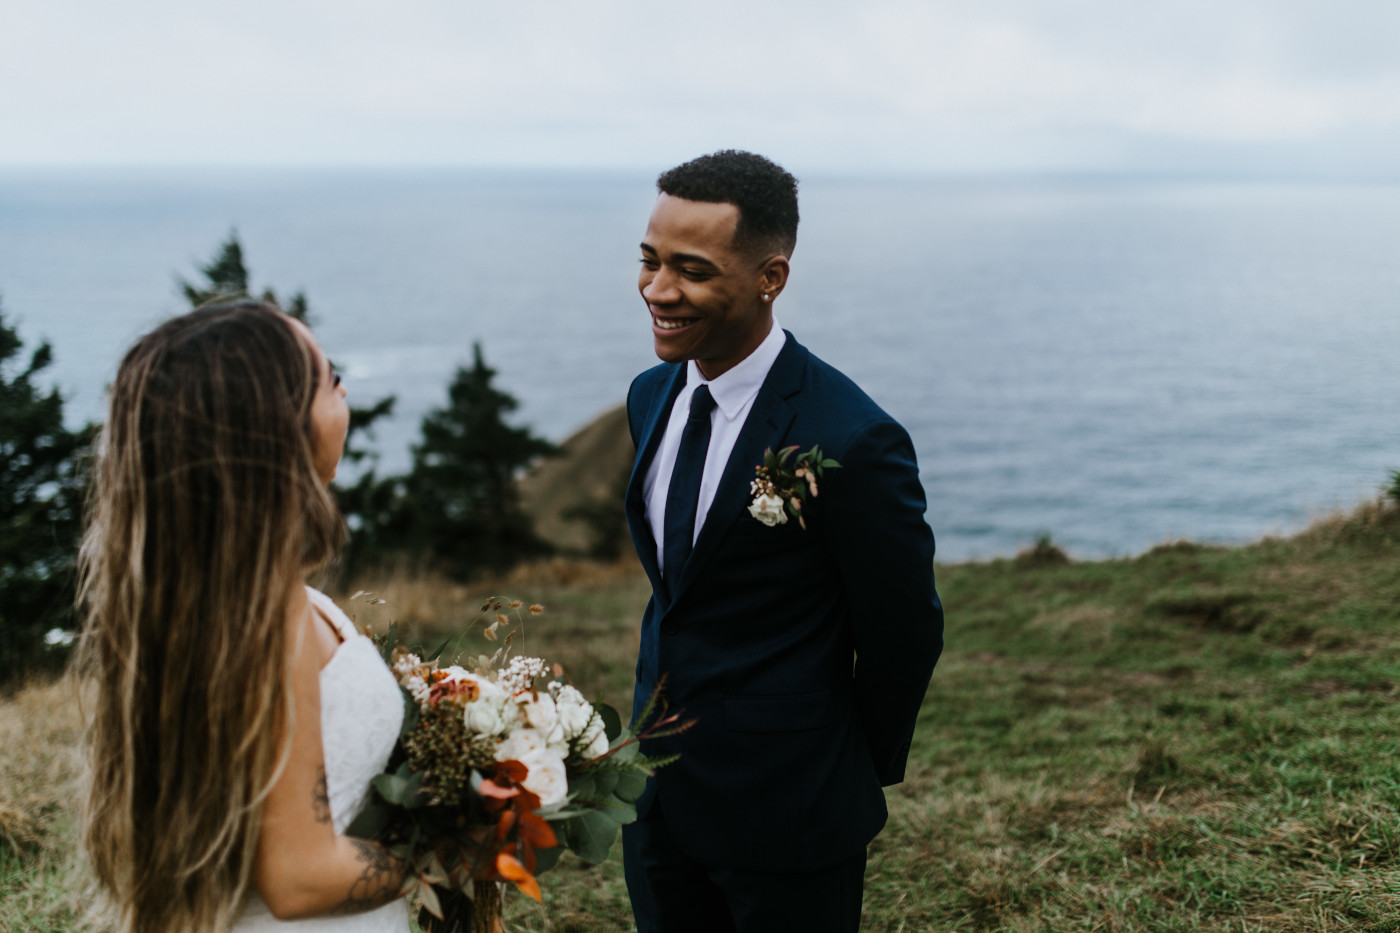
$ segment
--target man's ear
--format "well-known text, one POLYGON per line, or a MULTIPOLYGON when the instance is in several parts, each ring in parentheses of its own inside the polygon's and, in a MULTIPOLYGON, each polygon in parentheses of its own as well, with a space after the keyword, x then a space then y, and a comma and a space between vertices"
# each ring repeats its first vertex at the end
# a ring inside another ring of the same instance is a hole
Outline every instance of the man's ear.
POLYGON ((760 269, 758 278, 761 291, 765 302, 770 302, 778 296, 786 285, 790 270, 789 261, 784 255, 777 254, 767 260, 760 269))

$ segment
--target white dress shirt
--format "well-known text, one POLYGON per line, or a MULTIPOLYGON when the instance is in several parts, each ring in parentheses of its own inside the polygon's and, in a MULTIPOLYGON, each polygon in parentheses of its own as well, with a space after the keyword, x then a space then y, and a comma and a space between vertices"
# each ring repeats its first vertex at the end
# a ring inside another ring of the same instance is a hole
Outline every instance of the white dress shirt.
POLYGON ((674 402, 664 434, 644 480, 643 493, 647 515, 656 544, 658 568, 664 573, 664 535, 666 499, 682 435, 689 413, 691 396, 699 385, 708 385, 717 407, 711 412, 711 435, 699 490, 694 535, 698 539, 704 520, 713 501, 725 466, 762 385, 786 341, 786 334, 775 319, 772 328, 764 340, 750 355, 714 380, 705 380, 694 360, 687 362, 687 381, 674 402))

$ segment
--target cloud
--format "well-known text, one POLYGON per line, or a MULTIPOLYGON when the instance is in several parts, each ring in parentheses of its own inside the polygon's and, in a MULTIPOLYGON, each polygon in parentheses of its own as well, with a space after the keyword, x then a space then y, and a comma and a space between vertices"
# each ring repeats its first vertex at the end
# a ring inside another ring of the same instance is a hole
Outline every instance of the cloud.
POLYGON ((721 145, 747 145, 816 166, 955 169, 1102 167, 1132 156, 1123 139, 1164 139, 1183 145, 1327 150, 1326 141, 1366 138, 1389 152, 1400 136, 1400 62, 1392 53, 1400 6, 1348 0, 1324 7, 1298 0, 1124 4, 1101 0, 1007 0, 1003 2, 714 2, 698 7, 521 0, 510 5, 410 0, 391 6, 359 0, 253 1, 234 6, 160 0, 38 2, 12 0, 0 14, 0 162, 145 162, 560 164, 650 166, 721 145))

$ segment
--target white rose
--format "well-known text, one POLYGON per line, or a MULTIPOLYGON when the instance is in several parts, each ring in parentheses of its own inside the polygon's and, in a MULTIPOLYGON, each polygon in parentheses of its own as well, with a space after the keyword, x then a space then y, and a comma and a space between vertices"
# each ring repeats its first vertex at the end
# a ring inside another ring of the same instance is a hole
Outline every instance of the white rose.
POLYGON ((501 714, 502 720, 509 732, 527 726, 526 715, 521 703, 515 701, 507 697, 503 703, 501 714))
POLYGON ((748 509, 753 517, 765 525, 770 527, 785 523, 788 519, 782 499, 776 495, 757 495, 748 509))
POLYGON ((546 751, 539 751, 517 759, 528 768, 528 774, 521 783, 528 790, 540 797, 541 806, 549 806, 563 801, 567 795, 568 786, 566 770, 562 758, 546 751))
POLYGON ((495 752, 495 759, 499 761, 516 760, 524 762, 529 756, 546 752, 546 738, 536 730, 526 728, 516 730, 502 741, 495 752))
POLYGON ((485 735, 494 735, 504 731, 505 724, 502 718, 502 705, 500 700, 481 697, 476 701, 466 704, 464 711, 464 722, 467 728, 473 732, 485 735))
POLYGON ((442 669, 443 681, 452 681, 469 680, 474 679, 468 671, 458 665, 454 665, 442 669))
POLYGON ((566 702, 573 699, 561 695, 558 704, 558 714, 564 737, 569 740, 573 740, 582 734, 588 727, 594 716, 594 708, 585 701, 574 691, 578 698, 578 702, 566 702))
POLYGON ((582 753, 585 758, 590 760, 602 755, 608 751, 610 744, 605 730, 600 721, 597 730, 590 744, 584 749, 582 753))
POLYGON ((564 735, 561 723, 557 721, 546 735, 546 750, 552 754, 556 755, 562 759, 567 757, 569 752, 569 741, 564 735))
POLYGON ((556 725, 558 717, 556 704, 553 698, 547 694, 538 694, 533 696, 527 695, 523 698, 522 706, 526 721, 529 726, 547 733, 556 725))
POLYGON ((489 679, 483 676, 474 676, 474 679, 479 689, 479 699, 504 699, 505 693, 499 686, 489 679))
POLYGON ((572 685, 559 681, 551 681, 548 686, 549 694, 554 697, 559 705, 572 704, 586 702, 582 694, 572 685))

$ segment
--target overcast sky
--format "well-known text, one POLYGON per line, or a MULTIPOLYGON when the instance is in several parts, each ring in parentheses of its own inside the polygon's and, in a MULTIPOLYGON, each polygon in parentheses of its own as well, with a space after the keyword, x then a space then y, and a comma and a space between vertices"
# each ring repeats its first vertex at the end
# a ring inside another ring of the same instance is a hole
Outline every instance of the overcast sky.
POLYGON ((568 0, 242 0, 3 0, 0 4, 0 165, 129 164, 608 166, 651 170, 721 146, 756 149, 805 171, 1174 171, 1394 177, 1400 159, 1400 4, 1393 0, 847 0, 707 0, 683 4, 568 0))

